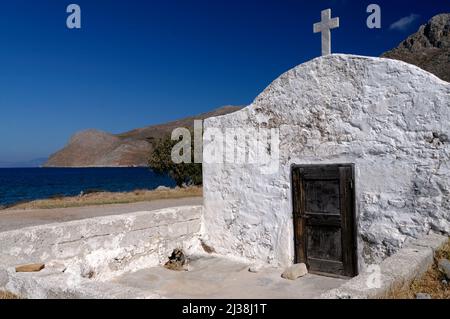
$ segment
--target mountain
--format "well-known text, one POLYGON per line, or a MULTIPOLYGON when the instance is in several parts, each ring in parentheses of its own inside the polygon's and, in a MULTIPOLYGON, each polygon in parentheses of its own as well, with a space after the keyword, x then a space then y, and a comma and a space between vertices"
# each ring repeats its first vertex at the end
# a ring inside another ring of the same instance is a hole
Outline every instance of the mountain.
POLYGON ((194 116, 163 124, 145 127, 119 134, 113 134, 93 129, 79 132, 74 135, 63 149, 50 156, 44 167, 117 167, 146 166, 147 162, 152 150, 152 141, 157 140, 167 135, 170 135, 173 129, 180 127, 192 128, 195 119, 205 119, 211 117, 223 115, 239 110, 242 107, 230 106, 226 106, 210 112, 194 116))
POLYGON ((450 82, 450 13, 446 13, 435 16, 426 24, 421 26, 417 32, 406 39, 396 48, 383 54, 382 57, 400 60, 417 66, 429 72, 434 74, 444 80, 450 82))

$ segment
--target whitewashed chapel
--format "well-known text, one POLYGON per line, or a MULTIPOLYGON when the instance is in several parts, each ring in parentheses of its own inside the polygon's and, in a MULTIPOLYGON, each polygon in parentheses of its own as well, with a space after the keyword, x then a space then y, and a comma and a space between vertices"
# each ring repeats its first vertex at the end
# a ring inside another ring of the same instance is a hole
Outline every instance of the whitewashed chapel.
POLYGON ((327 55, 298 66, 279 77, 249 106, 237 112, 205 121, 204 150, 204 205, 203 232, 206 242, 219 253, 240 256, 276 265, 284 266, 304 261, 312 271, 350 276, 354 276, 369 263, 378 262, 400 248, 407 238, 420 236, 432 232, 450 234, 450 84, 414 66, 394 60, 347 55, 327 55), (260 156, 261 147, 255 141, 258 135, 245 136, 243 143, 236 143, 240 134, 228 134, 228 138, 214 138, 231 130, 270 130, 278 135, 268 140, 266 150, 272 169, 262 170, 259 163, 235 161, 224 150, 236 148, 236 154, 247 154, 245 158, 260 156))

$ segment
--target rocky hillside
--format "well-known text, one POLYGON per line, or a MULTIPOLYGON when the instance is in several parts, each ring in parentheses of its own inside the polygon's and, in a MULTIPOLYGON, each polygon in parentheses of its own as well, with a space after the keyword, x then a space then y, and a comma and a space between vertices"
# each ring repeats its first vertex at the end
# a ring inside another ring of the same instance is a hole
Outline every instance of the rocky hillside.
POLYGON ((164 124, 137 129, 124 133, 115 135, 97 130, 89 130, 76 133, 70 140, 67 146, 51 156, 43 167, 101 167, 146 166, 148 158, 152 150, 152 142, 166 135, 171 134, 172 130, 178 127, 183 127, 192 128, 194 119, 204 119, 209 117, 222 115, 230 113, 240 109, 240 107, 230 106, 226 106, 210 112, 164 124))
POLYGON ((434 74, 444 80, 450 82, 450 13, 436 15, 426 24, 421 26, 417 32, 409 37, 396 48, 383 54, 382 57, 390 58, 400 60, 417 66, 434 74))

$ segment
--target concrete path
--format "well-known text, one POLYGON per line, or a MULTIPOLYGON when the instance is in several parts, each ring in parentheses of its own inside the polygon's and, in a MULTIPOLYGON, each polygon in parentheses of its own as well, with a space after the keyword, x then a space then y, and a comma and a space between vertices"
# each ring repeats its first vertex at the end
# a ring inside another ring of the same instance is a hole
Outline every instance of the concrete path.
POLYGON ((67 208, 51 209, 21 210, 10 210, 0 211, 0 232, 18 229, 26 227, 77 220, 110 215, 117 215, 141 211, 148 211, 161 209, 171 207, 191 205, 201 205, 203 201, 202 197, 188 197, 190 198, 170 199, 156 200, 148 202, 94 206, 67 208))
POLYGON ((347 280, 309 274, 294 281, 286 280, 281 278, 282 269, 265 269, 257 273, 249 273, 248 265, 218 257, 204 257, 190 262, 190 270, 181 272, 168 270, 162 267, 156 267, 142 270, 132 273, 128 273, 111 281, 128 288, 137 288, 142 291, 159 295, 164 298, 189 299, 306 299, 319 297, 323 293, 336 288, 347 282, 347 280))

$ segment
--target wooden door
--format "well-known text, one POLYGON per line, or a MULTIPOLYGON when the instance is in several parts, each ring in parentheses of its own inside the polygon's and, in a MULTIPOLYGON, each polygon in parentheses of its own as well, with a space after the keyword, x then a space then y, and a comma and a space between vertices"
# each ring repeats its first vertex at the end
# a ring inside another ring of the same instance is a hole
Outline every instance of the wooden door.
POLYGON ((353 165, 331 165, 315 166, 294 166, 292 173, 294 221, 296 263, 306 263, 310 272, 352 277, 357 275, 355 231, 353 169, 353 165))

